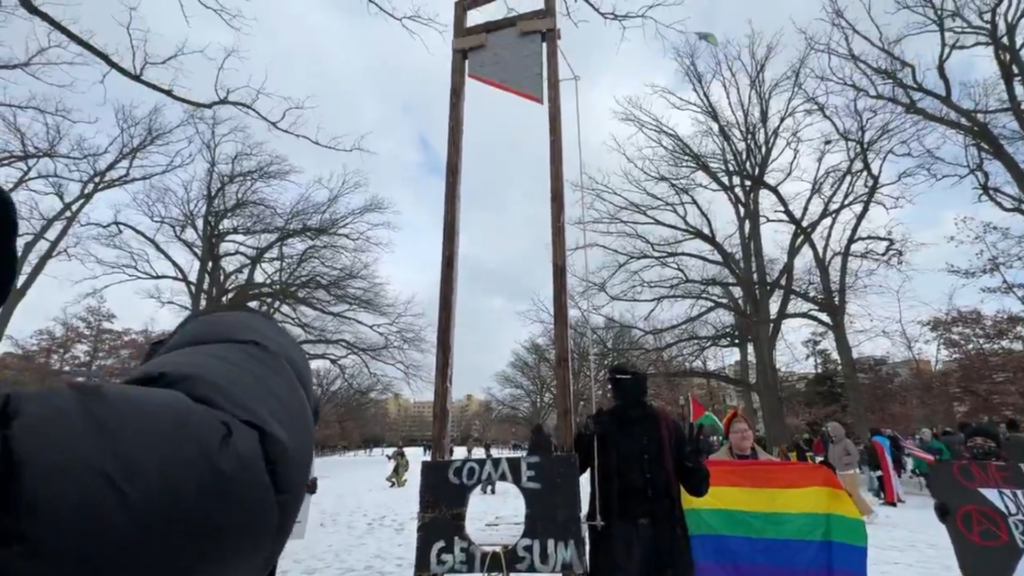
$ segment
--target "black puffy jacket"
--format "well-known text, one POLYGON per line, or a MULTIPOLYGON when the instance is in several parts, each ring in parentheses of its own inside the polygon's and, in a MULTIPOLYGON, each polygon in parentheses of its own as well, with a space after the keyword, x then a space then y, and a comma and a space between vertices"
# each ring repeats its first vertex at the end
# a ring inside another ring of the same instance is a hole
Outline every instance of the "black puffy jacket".
POLYGON ((152 357, 122 385, 71 384, 61 389, 0 394, 0 574, 16 576, 265 576, 286 544, 304 497, 313 453, 313 401, 309 363, 297 343, 274 321, 252 311, 231 311, 206 314, 187 319, 152 357))

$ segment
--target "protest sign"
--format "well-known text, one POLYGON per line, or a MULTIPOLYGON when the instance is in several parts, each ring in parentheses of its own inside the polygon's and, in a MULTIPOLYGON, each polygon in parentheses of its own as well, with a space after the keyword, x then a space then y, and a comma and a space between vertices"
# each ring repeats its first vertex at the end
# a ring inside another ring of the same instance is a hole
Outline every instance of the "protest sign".
POLYGON ((940 463, 931 470, 929 485, 932 495, 936 500, 945 503, 951 511, 946 527, 963 576, 1024 576, 1024 565, 1020 562, 1024 554, 1024 465, 1015 463, 961 461, 940 463))

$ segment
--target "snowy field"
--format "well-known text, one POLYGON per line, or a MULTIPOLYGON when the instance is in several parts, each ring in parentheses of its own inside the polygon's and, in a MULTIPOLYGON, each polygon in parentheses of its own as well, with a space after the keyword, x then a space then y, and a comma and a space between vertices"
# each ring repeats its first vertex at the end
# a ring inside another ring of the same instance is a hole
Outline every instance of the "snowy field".
MULTIPOLYGON (((306 539, 291 541, 281 557, 278 576, 408 576, 412 574, 420 467, 424 455, 418 447, 407 450, 411 464, 406 488, 390 489, 384 480, 392 466, 378 449, 373 456, 340 456, 318 459, 316 468, 320 491, 313 499, 306 539)), ((959 573, 947 535, 932 513, 931 502, 927 497, 909 495, 907 504, 895 509, 881 508, 877 522, 869 526, 869 576, 952 576, 959 573)), ((520 531, 512 524, 525 513, 521 498, 513 486, 498 484, 496 496, 473 494, 467 514, 468 531, 476 542, 495 545, 515 542, 520 531)), ((581 480, 584 504, 589 491, 587 481, 581 480)), ((455 458, 466 456, 463 448, 456 450, 455 458)))

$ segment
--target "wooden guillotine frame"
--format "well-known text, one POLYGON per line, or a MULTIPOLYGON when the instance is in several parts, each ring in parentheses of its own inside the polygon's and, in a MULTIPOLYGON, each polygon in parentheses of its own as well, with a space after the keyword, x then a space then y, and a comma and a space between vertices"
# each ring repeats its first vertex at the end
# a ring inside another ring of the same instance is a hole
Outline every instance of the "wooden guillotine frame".
POLYGON ((454 15, 447 155, 445 187, 441 267, 434 381, 432 436, 432 460, 448 459, 457 277, 459 246, 460 202, 468 54, 472 50, 486 46, 488 35, 514 28, 520 34, 541 34, 545 45, 547 106, 549 125, 550 197, 556 397, 556 425, 555 444, 563 451, 571 450, 574 431, 574 418, 570 382, 570 354, 566 239, 565 226, 565 188, 564 184, 557 16, 557 0, 545 0, 544 8, 468 26, 467 19, 470 12, 492 3, 496 0, 455 0, 454 15))

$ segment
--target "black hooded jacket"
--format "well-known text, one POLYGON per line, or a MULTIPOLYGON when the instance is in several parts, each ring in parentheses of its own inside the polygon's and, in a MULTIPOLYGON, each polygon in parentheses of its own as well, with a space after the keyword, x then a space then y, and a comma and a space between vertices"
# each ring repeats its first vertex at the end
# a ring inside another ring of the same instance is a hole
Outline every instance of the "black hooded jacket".
POLYGON ((709 490, 709 473, 697 452, 691 453, 683 427, 667 413, 646 401, 646 375, 613 369, 611 386, 618 403, 608 410, 600 409, 585 429, 576 435, 574 448, 579 460, 581 475, 589 470, 591 487, 587 521, 596 522, 599 508, 603 527, 590 526, 590 575, 595 576, 620 576, 621 565, 635 562, 623 556, 634 556, 638 551, 624 551, 638 544, 625 542, 636 537, 627 532, 639 522, 649 522, 654 535, 647 566, 654 574, 676 576, 691 576, 694 570, 684 512, 681 502, 680 487, 692 496, 703 497, 709 490))
POLYGON ((551 455, 554 451, 554 446, 552 437, 545 429, 543 424, 538 423, 533 426, 528 444, 527 453, 531 455, 551 455))
POLYGON ((123 385, 70 384, 60 389, 0 393, 0 574, 43 576, 97 575, 110 576, 266 576, 288 540, 304 496, 313 453, 314 406, 309 363, 295 340, 273 320, 251 311, 227 311, 200 315, 186 320, 123 385))

